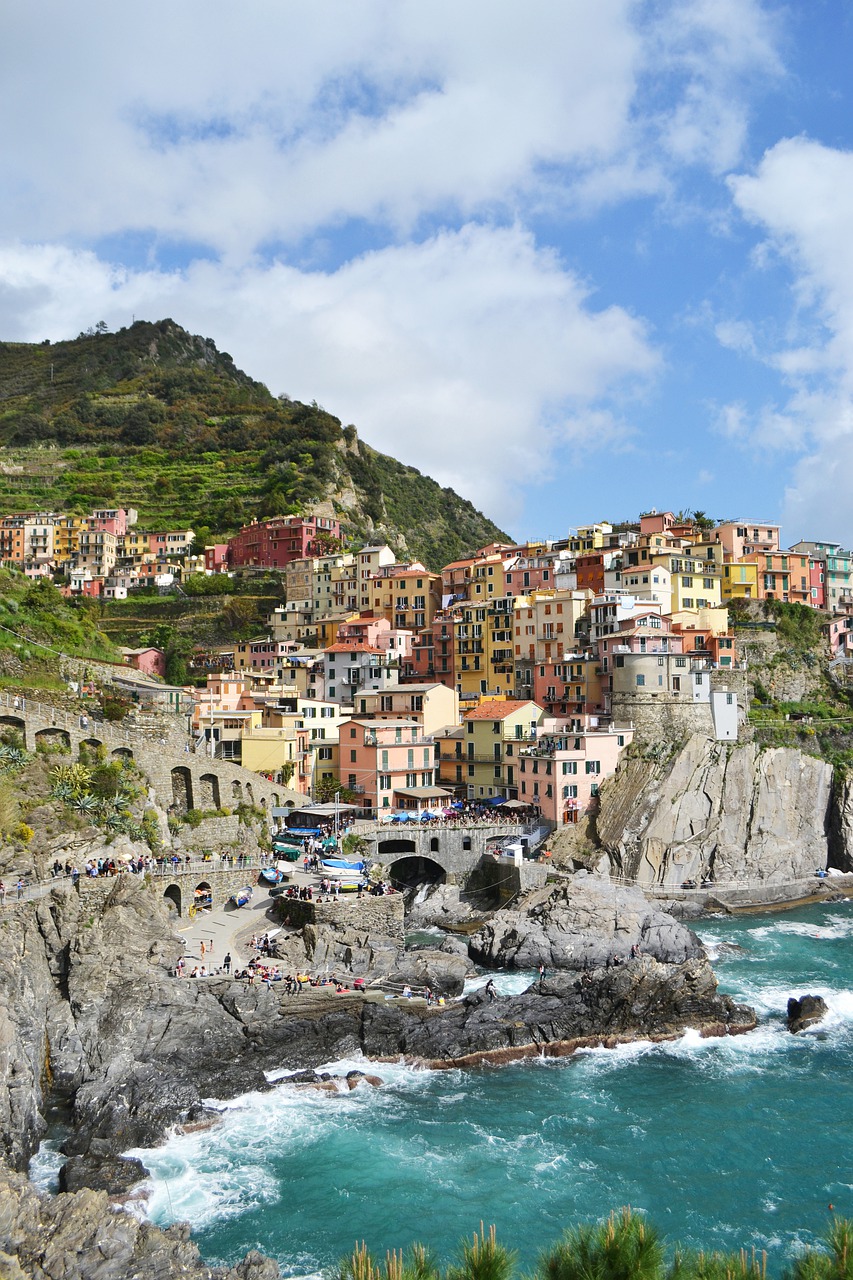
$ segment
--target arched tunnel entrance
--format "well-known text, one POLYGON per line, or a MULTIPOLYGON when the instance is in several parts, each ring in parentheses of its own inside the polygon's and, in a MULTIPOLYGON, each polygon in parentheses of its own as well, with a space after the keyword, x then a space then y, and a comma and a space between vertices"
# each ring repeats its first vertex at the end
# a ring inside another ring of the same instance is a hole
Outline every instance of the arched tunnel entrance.
POLYGON ((170 884, 164 891, 164 898, 168 907, 176 911, 179 916, 181 915, 181 888, 176 884, 170 884))
POLYGON ((397 859, 388 866, 388 875, 395 887, 412 887, 423 884, 443 884, 446 879, 445 869, 431 858, 415 854, 397 859))

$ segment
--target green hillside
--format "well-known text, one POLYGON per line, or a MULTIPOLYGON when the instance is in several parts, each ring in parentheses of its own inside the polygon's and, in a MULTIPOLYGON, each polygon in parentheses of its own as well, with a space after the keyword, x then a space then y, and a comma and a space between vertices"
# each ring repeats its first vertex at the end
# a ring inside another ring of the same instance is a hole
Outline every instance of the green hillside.
POLYGON ((0 343, 0 514, 36 508, 85 512, 93 506, 122 505, 137 507, 143 528, 191 526, 205 536, 228 535, 250 519, 318 508, 341 519, 348 536, 383 539, 436 568, 477 545, 507 538, 498 527, 450 489, 364 444, 355 430, 319 407, 274 397, 264 385, 251 379, 208 339, 191 335, 169 319, 157 323, 139 322, 114 334, 93 331, 66 342, 36 344, 0 343))

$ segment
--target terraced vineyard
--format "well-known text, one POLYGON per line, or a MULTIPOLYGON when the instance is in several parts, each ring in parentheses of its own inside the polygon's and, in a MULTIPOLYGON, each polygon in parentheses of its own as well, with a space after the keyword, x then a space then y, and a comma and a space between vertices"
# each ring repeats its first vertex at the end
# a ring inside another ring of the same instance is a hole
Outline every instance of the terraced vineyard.
POLYGON ((453 491, 363 443, 355 430, 319 407, 279 398, 240 370, 210 340, 193 336, 169 320, 153 324, 139 322, 117 334, 91 333, 57 344, 0 344, 0 514, 33 508, 85 512, 95 506, 135 506, 143 528, 192 527, 204 537, 229 534, 252 518, 314 510, 340 518, 347 535, 357 539, 383 537, 401 553, 420 557, 433 569, 480 544, 507 539, 499 528, 453 491))

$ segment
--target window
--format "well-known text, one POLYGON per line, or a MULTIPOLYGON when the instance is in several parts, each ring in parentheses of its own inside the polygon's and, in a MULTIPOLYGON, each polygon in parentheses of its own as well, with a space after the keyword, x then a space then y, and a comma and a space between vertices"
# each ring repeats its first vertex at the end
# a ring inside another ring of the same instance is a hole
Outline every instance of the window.
POLYGON ((643 687, 645 684, 645 675, 639 673, 636 677, 636 687, 643 687))
POLYGON ((596 775, 600 774, 601 768, 600 761, 592 760, 587 760, 585 763, 585 771, 587 775, 591 774, 596 775))
POLYGON ((388 774, 379 774, 379 791, 391 790, 391 776, 388 774))
POLYGON ((577 785, 567 785, 563 787, 563 799, 577 798, 578 793, 578 789, 577 785))

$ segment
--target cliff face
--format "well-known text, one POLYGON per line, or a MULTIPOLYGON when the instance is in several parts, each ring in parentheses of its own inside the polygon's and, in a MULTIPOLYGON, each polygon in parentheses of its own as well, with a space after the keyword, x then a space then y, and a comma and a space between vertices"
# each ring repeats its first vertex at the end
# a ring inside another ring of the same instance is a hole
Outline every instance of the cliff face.
MULTIPOLYGON (((823 761, 791 749, 760 749, 754 744, 729 746, 695 734, 666 766, 635 759, 603 790, 597 826, 598 839, 609 859, 612 870, 644 885, 680 885, 686 878, 698 881, 710 875, 717 884, 757 881, 780 883, 811 875, 817 867, 826 867, 829 860, 833 769, 823 761)), ((845 832, 853 831, 853 797, 850 812, 845 832)))
MULTIPOLYGON (((65 1154, 87 1158, 74 1168, 95 1170, 128 1147, 156 1144, 171 1125, 205 1119, 204 1097, 226 1098, 266 1087, 265 1070, 311 1066, 360 1052, 376 1058, 406 1055, 440 1065, 485 1053, 503 1058, 541 1051, 568 1052, 575 1040, 677 1034, 688 1025, 725 1032, 754 1025, 751 1012, 716 994, 716 978, 688 932, 658 913, 639 911, 632 894, 611 887, 595 912, 589 904, 574 911, 577 933, 603 911, 613 917, 617 931, 647 922, 645 954, 615 969, 599 967, 583 975, 561 974, 519 996, 489 1003, 481 992, 444 1008, 428 1008, 425 1002, 316 991, 293 997, 279 987, 250 986, 221 976, 196 983, 171 976, 180 947, 158 894, 135 878, 123 877, 106 888, 102 899, 79 895, 70 885, 57 885, 47 899, 5 912, 0 951, 0 1113, 6 1162, 22 1170, 43 1130, 42 1112, 52 1085, 74 1098, 65 1154)), ((561 930, 568 905, 553 902, 549 925, 561 930)))

